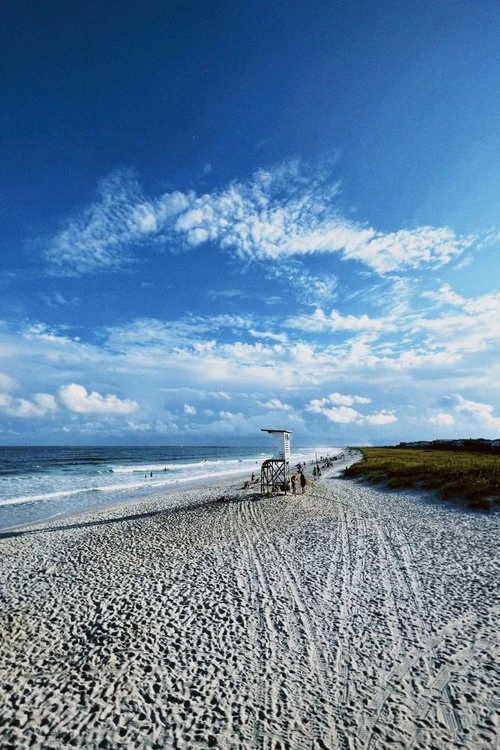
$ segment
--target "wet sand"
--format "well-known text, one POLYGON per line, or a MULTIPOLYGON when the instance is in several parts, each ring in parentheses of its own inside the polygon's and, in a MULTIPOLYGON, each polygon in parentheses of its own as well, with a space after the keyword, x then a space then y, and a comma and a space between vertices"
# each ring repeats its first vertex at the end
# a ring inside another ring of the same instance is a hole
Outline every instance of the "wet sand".
POLYGON ((0 745, 4 748, 225 748, 289 750, 316 748, 494 748, 498 740, 498 515, 476 514, 415 493, 388 493, 325 474, 306 494, 261 498, 255 490, 243 491, 240 479, 182 492, 0 534, 2 593, 0 745))

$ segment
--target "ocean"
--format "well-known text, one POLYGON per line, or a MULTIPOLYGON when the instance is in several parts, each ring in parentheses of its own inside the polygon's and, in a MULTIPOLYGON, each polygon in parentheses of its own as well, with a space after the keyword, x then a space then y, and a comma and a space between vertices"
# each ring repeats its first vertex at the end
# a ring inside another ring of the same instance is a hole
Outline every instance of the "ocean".
MULTIPOLYGON (((252 473, 259 477, 262 460, 272 456, 274 448, 253 447, 185 446, 140 447, 0 447, 0 530, 50 519, 68 513, 81 512, 108 505, 141 498, 203 483, 207 484, 235 476, 250 479, 252 473)), ((293 449, 291 463, 314 460, 316 455, 336 455, 342 448, 293 449)))

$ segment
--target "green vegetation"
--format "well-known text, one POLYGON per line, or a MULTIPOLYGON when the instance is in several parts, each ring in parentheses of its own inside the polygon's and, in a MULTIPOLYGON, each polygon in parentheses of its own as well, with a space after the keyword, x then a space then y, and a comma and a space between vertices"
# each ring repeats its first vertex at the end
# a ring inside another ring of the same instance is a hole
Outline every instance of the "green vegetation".
POLYGON ((382 483, 390 489, 401 489, 410 488, 434 491, 443 499, 463 501, 470 509, 489 510, 500 505, 500 456, 485 453, 445 450, 391 447, 369 448, 359 448, 363 455, 363 460, 346 469, 344 473, 345 477, 363 479, 372 483, 382 483))

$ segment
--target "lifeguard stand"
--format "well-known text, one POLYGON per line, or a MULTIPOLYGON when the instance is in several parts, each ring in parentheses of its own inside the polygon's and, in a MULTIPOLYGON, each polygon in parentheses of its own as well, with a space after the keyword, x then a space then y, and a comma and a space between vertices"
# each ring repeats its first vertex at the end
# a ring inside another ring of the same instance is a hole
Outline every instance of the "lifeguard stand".
POLYGON ((276 441, 276 449, 272 458, 264 461, 261 467, 261 495, 268 495, 274 492, 287 492, 290 480, 290 442, 291 431, 285 430, 261 429, 272 435, 276 441))

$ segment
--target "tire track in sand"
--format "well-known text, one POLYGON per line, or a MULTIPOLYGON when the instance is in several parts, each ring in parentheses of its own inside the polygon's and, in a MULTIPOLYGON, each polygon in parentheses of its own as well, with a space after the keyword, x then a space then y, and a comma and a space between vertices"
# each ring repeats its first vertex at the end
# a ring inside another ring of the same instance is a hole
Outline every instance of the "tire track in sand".
MULTIPOLYGON (((402 688, 402 682, 419 663, 423 665, 426 676, 410 681, 411 691, 405 691, 407 700, 411 701, 412 721, 401 727, 407 731, 408 737, 404 744, 410 749, 418 739, 418 729, 415 725, 415 718, 424 719, 433 706, 437 713, 437 720, 444 724, 453 740, 463 728, 459 716, 452 703, 452 696, 448 688, 451 670, 442 670, 439 677, 431 663, 436 659, 435 649, 441 642, 459 623, 466 626, 468 619, 467 614, 458 620, 453 620, 434 637, 430 632, 427 609, 423 599, 421 585, 413 566, 408 540, 403 531, 394 523, 387 524, 387 517, 383 526, 379 516, 371 514, 372 526, 378 538, 378 543, 384 566, 388 599, 399 622, 409 629, 411 640, 420 645, 410 651, 404 650, 401 662, 392 669, 372 702, 372 714, 361 728, 359 738, 364 748, 369 747, 376 727, 390 697, 402 688), (441 686, 439 703, 435 701, 436 683, 441 686)), ((366 507, 361 493, 360 499, 366 507)), ((472 611, 469 616, 475 617, 472 611)))
POLYGON ((307 662, 306 673, 298 674, 301 683, 297 683, 294 699, 301 697, 308 702, 308 709, 303 718, 307 720, 307 726, 302 727, 305 736, 296 735, 287 738, 294 748, 302 748, 309 750, 313 733, 317 744, 326 748, 339 747, 336 725, 327 696, 331 695, 331 684, 328 678, 328 669, 318 647, 318 639, 309 605, 301 590, 300 579, 297 572, 288 560, 286 555, 275 546, 268 532, 265 518, 257 501, 249 501, 242 506, 242 519, 247 540, 252 533, 258 540, 257 544, 250 540, 256 565, 262 572, 266 568, 273 572, 273 582, 264 574, 269 587, 266 593, 270 597, 273 607, 283 626, 277 631, 278 641, 281 645, 281 658, 287 660, 292 656, 289 673, 297 668, 296 648, 303 653, 307 662), (317 711, 317 702, 321 701, 321 712, 317 711), (295 643, 293 650, 289 647, 295 643))
MULTIPOLYGON (((428 679, 424 694, 419 697, 415 710, 415 714, 418 719, 425 718, 435 703, 432 687, 436 684, 442 685, 440 699, 437 705, 438 713, 454 739, 463 729, 458 713, 454 707, 450 690, 448 684, 451 677, 451 671, 438 667, 438 673, 432 664, 435 649, 423 656, 423 663, 428 674, 428 679)), ((407 589, 412 602, 414 611, 418 614, 418 626, 421 632, 429 638, 431 637, 427 608, 425 604, 419 579, 412 564, 411 551, 407 535, 404 530, 393 524, 392 535, 394 548, 397 545, 401 562, 400 573, 407 585, 407 589)), ((409 747, 413 746, 418 737, 418 729, 413 732, 409 747)))
POLYGON ((348 518, 348 507, 341 501, 337 499, 339 510, 342 567, 341 572, 341 580, 340 609, 338 635, 338 646, 336 658, 337 686, 337 700, 340 705, 346 706, 349 700, 351 652, 353 647, 353 630, 352 623, 359 610, 359 588, 365 562, 364 550, 366 545, 366 525, 363 517, 351 512, 348 518))
POLYGON ((255 501, 245 500, 231 507, 232 522, 236 533, 240 539, 242 552, 247 564, 243 564, 250 586, 250 593, 254 596, 253 603, 257 613, 259 631, 256 635, 256 645, 259 649, 259 678, 255 700, 255 708, 249 721, 252 729, 252 746, 259 750, 271 748, 271 738, 268 731, 268 723, 283 712, 280 704, 282 697, 276 686, 275 676, 279 667, 279 661, 276 649, 279 635, 271 616, 271 607, 273 600, 272 587, 253 540, 252 528, 248 521, 245 509, 248 504, 255 501))
MULTIPOLYGON (((370 545, 370 539, 367 516, 363 508, 358 508, 357 495, 351 503, 352 489, 343 485, 342 489, 347 499, 342 499, 338 494, 324 495, 314 495, 330 504, 334 503, 338 510, 338 540, 339 560, 336 570, 339 581, 339 611, 337 633, 337 647, 335 659, 335 687, 333 693, 337 704, 342 708, 359 699, 354 693, 356 688, 356 679, 351 680, 351 665, 363 638, 359 631, 363 620, 366 594, 364 590, 365 580, 365 568, 370 545)), ((400 635, 398 630, 394 634, 395 639, 400 635)))

